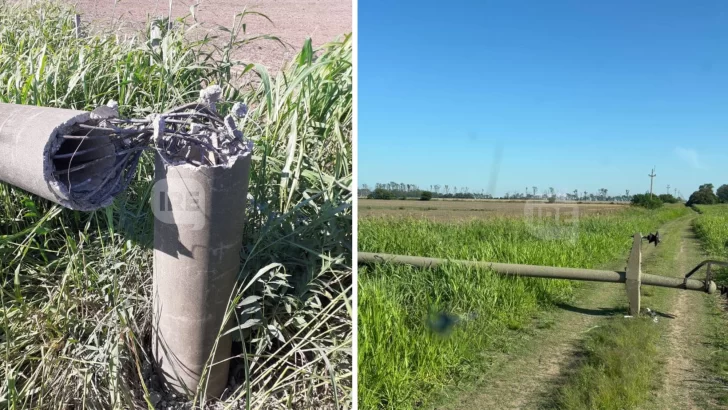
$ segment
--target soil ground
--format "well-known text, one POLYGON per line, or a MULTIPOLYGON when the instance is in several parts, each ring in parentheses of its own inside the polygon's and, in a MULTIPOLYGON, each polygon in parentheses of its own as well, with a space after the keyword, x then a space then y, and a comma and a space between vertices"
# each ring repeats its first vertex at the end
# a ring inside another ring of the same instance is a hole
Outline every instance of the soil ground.
MULTIPOLYGON (((283 47, 278 43, 270 41, 260 41, 241 49, 235 56, 247 62, 261 63, 273 71, 279 70, 284 63, 292 59, 302 46, 306 38, 311 37, 314 46, 318 46, 352 31, 352 0, 253 0, 249 2, 230 0, 171 0, 172 17, 180 17, 190 13, 190 6, 197 5, 196 17, 201 26, 201 31, 221 33, 216 26, 232 27, 234 15, 244 10, 260 12, 272 20, 272 24, 262 17, 250 16, 247 20, 247 32, 249 36, 268 34, 279 37, 289 47, 283 47)), ((85 21, 115 27, 119 22, 136 29, 141 29, 149 16, 168 16, 170 8, 170 1, 148 0, 66 0, 70 3, 76 4, 85 21)))
POLYGON ((486 218, 497 216, 510 216, 521 217, 530 215, 534 216, 559 213, 560 218, 566 220, 586 214, 602 214, 624 210, 629 205, 623 204, 595 203, 551 203, 531 201, 524 201, 512 202, 493 200, 432 200, 428 201, 408 200, 387 200, 359 199, 358 206, 359 217, 381 216, 386 217, 404 217, 423 218, 435 221, 463 221, 486 218))
MULTIPOLYGON (((492 366, 475 382, 459 390, 450 393, 437 408, 444 409, 531 409, 552 407, 554 394, 580 363, 579 346, 586 334, 606 320, 625 320, 628 303, 623 285, 587 283, 578 290, 574 303, 566 304, 537 318, 535 328, 510 339, 515 341, 511 349, 492 358, 492 366)), ((702 293, 650 287, 642 288, 642 310, 649 308, 655 312, 663 335, 660 348, 663 372, 654 376, 659 387, 644 408, 650 409, 697 409, 718 408, 705 393, 712 383, 704 365, 710 354, 707 347, 708 334, 706 298, 714 297, 702 293)), ((704 258, 697 240, 692 233, 690 216, 668 223, 659 229, 664 239, 660 247, 643 246, 643 272, 668 276, 681 276, 704 258)), ((627 254, 623 260, 618 260, 604 266, 605 269, 625 269, 627 254)))

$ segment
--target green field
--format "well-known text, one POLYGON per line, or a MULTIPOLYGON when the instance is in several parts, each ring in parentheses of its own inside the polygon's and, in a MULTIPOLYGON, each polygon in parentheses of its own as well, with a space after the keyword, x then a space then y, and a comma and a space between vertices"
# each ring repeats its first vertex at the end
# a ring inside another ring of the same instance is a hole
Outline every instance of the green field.
MULTIPOLYGON (((234 50, 251 39, 245 33, 245 15, 239 15, 220 39, 189 40, 185 36, 192 19, 180 19, 164 34, 160 50, 152 50, 145 31, 123 40, 109 27, 84 27, 87 37, 74 36, 74 10, 61 1, 3 2, 0 11, 0 102, 91 110, 112 100, 118 101, 121 115, 141 117, 196 100, 203 84, 219 84, 226 102, 219 107, 223 116, 237 100, 251 107, 240 126, 255 145, 247 220, 236 301, 253 294, 261 298, 238 309, 239 316, 252 315, 257 319, 242 323, 231 367, 232 383, 223 404, 237 408, 279 408, 284 407, 351 408, 351 323, 352 44, 350 35, 314 50, 308 42, 277 76, 253 62, 231 60, 234 50), (288 177, 282 172, 288 161, 288 177), (253 84, 242 81, 253 76, 253 84)), ((150 343, 153 216, 149 204, 153 173, 153 155, 147 153, 131 186, 112 206, 92 213, 71 211, 0 183, 0 408, 151 408, 162 399, 171 405, 181 400, 165 396, 152 372, 150 343)), ((202 382, 193 404, 199 405, 206 386, 202 382)))
MULTIPOLYGON (((728 205, 712 205, 710 206, 697 206, 698 211, 702 214, 694 221, 694 228, 696 235, 701 241, 706 252, 711 257, 722 260, 728 260, 728 205)), ((713 305, 714 319, 714 332, 712 340, 713 353, 710 362, 711 370, 723 386, 728 386, 728 331, 726 325, 728 321, 728 315, 725 310, 725 305, 721 300, 713 305)), ((728 284, 728 269, 724 268, 715 271, 715 280, 720 284, 728 284)), ((724 387, 716 395, 719 402, 723 405, 728 406, 728 390, 724 387)))
POLYGON ((697 207, 701 214, 695 222, 694 226, 696 234, 704 244, 707 252, 713 255, 725 258, 728 257, 728 205, 713 205, 711 206, 699 206, 697 207))
MULTIPOLYGON (((359 406, 364 409, 385 408, 416 408, 433 402, 443 390, 471 377, 487 362, 488 352, 508 348, 507 330, 531 326, 533 315, 557 302, 569 300, 573 286, 566 281, 503 277, 487 272, 453 266, 427 270, 402 266, 359 266, 359 358, 359 406), (446 332, 435 331, 442 311, 459 323, 446 332)), ((410 219, 367 218, 359 221, 359 247, 360 251, 514 263, 592 268, 628 253, 634 232, 652 232, 662 224, 693 211, 680 205, 653 211, 632 208, 613 214, 581 217, 574 232, 573 225, 546 220, 538 221, 510 218, 501 218, 453 224, 410 219), (543 229, 556 235, 542 236, 543 229)))

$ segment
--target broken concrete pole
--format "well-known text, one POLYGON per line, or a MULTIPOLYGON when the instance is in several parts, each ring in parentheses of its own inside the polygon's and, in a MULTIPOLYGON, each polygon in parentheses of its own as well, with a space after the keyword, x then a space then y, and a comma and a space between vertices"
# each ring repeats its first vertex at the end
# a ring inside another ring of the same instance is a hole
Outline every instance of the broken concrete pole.
POLYGON ((222 337, 215 348, 216 338, 221 331, 226 310, 239 272, 252 146, 248 144, 245 151, 228 159, 224 164, 200 166, 181 162, 163 153, 157 155, 155 167, 155 184, 153 204, 155 213, 154 240, 153 319, 153 353, 162 377, 168 386, 180 393, 191 395, 195 392, 207 365, 213 364, 206 374, 207 382, 202 385, 208 397, 218 397, 227 385, 231 344, 230 335, 222 337))
MULTIPOLYGON (((118 104, 113 102, 89 112, 7 104, 0 104, 0 181, 4 181, 72 209, 91 210, 110 204, 114 196, 128 186, 144 149, 156 151, 155 184, 153 195, 154 229, 153 332, 153 355, 167 385, 181 393, 195 392, 201 380, 207 396, 219 396, 227 383, 231 342, 230 336, 217 338, 223 331, 225 314, 239 271, 252 148, 252 142, 245 142, 232 117, 221 117, 214 108, 222 93, 221 87, 213 86, 202 91, 200 101, 180 106, 162 114, 152 114, 144 119, 123 119, 118 117, 118 104)), ((243 106, 238 105, 236 113, 245 115, 243 106)))
POLYGON ((626 272, 626 287, 630 310, 630 315, 637 316, 640 311, 642 274, 641 269, 641 253, 642 235, 639 233, 635 233, 633 237, 633 246, 628 261, 626 272))
POLYGON ((107 133, 92 129, 98 122, 98 116, 91 112, 22 105, 0 103, 0 180, 72 209, 81 210, 93 210, 111 204, 114 196, 125 188, 127 181, 123 176, 128 161, 138 159, 125 156, 107 133))

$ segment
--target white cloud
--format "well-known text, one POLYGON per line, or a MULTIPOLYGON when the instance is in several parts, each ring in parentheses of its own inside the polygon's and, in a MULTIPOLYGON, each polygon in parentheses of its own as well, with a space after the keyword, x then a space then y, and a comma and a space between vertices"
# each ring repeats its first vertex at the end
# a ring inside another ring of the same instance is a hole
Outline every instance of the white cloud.
POLYGON ((705 169, 699 158, 697 151, 681 147, 676 147, 674 151, 677 156, 683 161, 692 167, 696 169, 705 169))

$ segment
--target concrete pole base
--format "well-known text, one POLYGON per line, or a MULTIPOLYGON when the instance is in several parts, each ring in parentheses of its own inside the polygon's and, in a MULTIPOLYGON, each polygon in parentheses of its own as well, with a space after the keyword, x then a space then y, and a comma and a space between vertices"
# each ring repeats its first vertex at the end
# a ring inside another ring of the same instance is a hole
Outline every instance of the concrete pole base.
POLYGON ((635 233, 633 237, 633 244, 629 258, 626 273, 626 288, 629 304, 630 315, 636 316, 640 312, 641 269, 641 253, 642 235, 639 233, 635 233))
POLYGON ((203 376, 207 380, 202 385, 207 397, 219 397, 227 385, 231 342, 230 336, 222 337, 215 345, 239 271, 251 157, 248 152, 230 159, 225 165, 195 167, 188 164, 172 165, 157 155, 155 167, 155 181, 153 205, 155 214, 154 237, 153 322, 153 353, 158 369, 169 388, 187 396, 193 396, 203 376))

